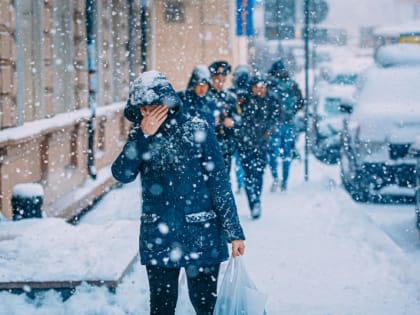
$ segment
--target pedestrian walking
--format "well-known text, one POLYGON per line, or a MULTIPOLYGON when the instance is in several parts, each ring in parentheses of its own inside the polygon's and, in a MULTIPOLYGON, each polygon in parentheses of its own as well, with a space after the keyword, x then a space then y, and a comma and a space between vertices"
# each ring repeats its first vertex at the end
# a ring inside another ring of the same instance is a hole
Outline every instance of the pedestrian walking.
POLYGON ((186 89, 177 93, 184 105, 184 112, 190 117, 199 117, 204 118, 215 130, 216 117, 215 119, 216 111, 216 103, 213 97, 209 92, 211 83, 210 73, 206 65, 196 65, 192 72, 186 89))
POLYGON ((270 169, 273 179, 273 183, 270 190, 274 192, 280 188, 281 192, 287 190, 287 187, 291 164, 295 150, 295 143, 297 135, 295 123, 295 117, 299 110, 303 108, 304 102, 301 91, 297 83, 291 78, 282 61, 280 60, 274 62, 269 71, 269 91, 281 106, 281 125, 277 133, 273 134, 270 145, 269 162, 270 169), (280 183, 278 172, 278 159, 280 155, 282 162, 282 178, 280 183))
POLYGON ((237 104, 237 100, 235 94, 228 89, 224 88, 227 77, 231 71, 231 65, 227 62, 222 60, 213 62, 209 67, 211 78, 211 86, 210 91, 216 102, 216 133, 222 152, 228 176, 230 176, 232 156, 236 150, 235 127, 238 121, 237 104))
POLYGON ((142 198, 142 207, 139 244, 141 264, 146 266, 150 291, 150 314, 174 315, 178 294, 178 279, 181 268, 185 268, 190 299, 196 313, 200 315, 208 315, 213 314, 217 293, 217 281, 220 263, 229 257, 227 242, 231 243, 231 255, 235 257, 244 254, 244 234, 240 224, 231 188, 226 176, 222 155, 213 129, 205 120, 198 117, 189 117, 182 110, 182 102, 170 83, 162 73, 155 71, 148 71, 140 75, 131 85, 127 104, 124 111, 125 117, 133 123, 127 141, 119 155, 112 165, 112 174, 119 181, 123 183, 131 182, 140 174, 142 198))
POLYGON ((250 96, 242 105, 241 125, 238 134, 238 150, 245 173, 245 187, 252 218, 256 219, 260 217, 261 213, 261 196, 263 185, 263 180, 264 170, 267 163, 268 147, 271 134, 277 130, 277 124, 279 120, 277 116, 279 107, 274 99, 267 94, 267 81, 265 77, 261 75, 257 75, 252 78, 251 85, 252 92, 250 96))
MULTIPOLYGON (((236 112, 239 116, 239 126, 241 122, 241 116, 243 112, 242 108, 243 104, 247 101, 251 94, 251 78, 252 68, 248 65, 239 65, 233 70, 232 81, 232 86, 229 90, 236 95, 237 104, 236 105, 236 112)), ((237 187, 236 193, 241 193, 245 188, 245 173, 240 159, 240 155, 236 147, 234 154, 235 166, 235 172, 237 187)), ((236 128, 235 132, 236 134, 238 128, 236 128)), ((235 134, 235 139, 238 136, 235 134)))

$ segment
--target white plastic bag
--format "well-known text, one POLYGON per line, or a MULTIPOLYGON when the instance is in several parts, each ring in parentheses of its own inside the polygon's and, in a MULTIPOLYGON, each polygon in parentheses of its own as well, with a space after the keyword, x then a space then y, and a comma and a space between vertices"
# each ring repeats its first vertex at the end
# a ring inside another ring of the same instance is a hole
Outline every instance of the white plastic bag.
POLYGON ((261 315, 266 314, 265 310, 265 306, 267 299, 267 295, 258 290, 246 271, 242 256, 239 256, 235 258, 230 258, 222 281, 220 287, 215 307, 214 315, 261 315))

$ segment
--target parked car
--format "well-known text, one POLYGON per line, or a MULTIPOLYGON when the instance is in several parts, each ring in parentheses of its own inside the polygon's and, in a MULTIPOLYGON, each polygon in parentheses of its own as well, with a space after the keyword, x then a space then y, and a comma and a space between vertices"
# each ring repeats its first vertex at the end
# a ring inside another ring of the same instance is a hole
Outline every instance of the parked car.
POLYGON ((420 135, 418 135, 416 139, 416 141, 411 147, 409 153, 411 156, 417 160, 416 166, 416 170, 415 174, 416 178, 416 184, 414 189, 415 197, 415 218, 416 226, 419 232, 419 238, 420 236, 420 135))
POLYGON ((415 172, 416 160, 408 154, 410 148, 415 141, 415 137, 420 133, 420 89, 418 84, 420 80, 420 46, 414 47, 412 43, 405 47, 383 46, 377 52, 376 64, 369 68, 362 74, 353 113, 344 122, 340 145, 340 164, 342 183, 355 200, 363 202, 371 201, 396 202, 414 202, 413 188, 415 184, 415 172), (419 57, 418 63, 414 62, 415 56, 419 57))
POLYGON ((345 115, 352 111, 355 103, 354 96, 356 89, 356 84, 360 73, 360 69, 351 67, 336 69, 334 70, 331 68, 324 68, 323 75, 323 79, 318 80, 313 92, 313 100, 311 116, 311 144, 312 152, 317 159, 327 164, 335 164, 339 161, 340 155, 340 137, 343 125, 342 121, 345 115))
POLYGON ((354 101, 349 93, 349 89, 344 89, 339 86, 331 86, 325 95, 320 95, 317 102, 314 103, 313 111, 311 115, 311 131, 310 135, 312 152, 315 157, 322 162, 328 164, 335 164, 339 161, 340 155, 340 138, 343 124, 342 122, 345 115, 352 112, 354 105, 354 101))

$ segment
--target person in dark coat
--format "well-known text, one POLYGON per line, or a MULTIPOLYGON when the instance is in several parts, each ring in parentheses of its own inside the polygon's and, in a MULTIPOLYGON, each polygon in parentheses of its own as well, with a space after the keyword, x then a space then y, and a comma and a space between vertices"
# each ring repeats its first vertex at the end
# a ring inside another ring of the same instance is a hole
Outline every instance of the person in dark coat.
POLYGON ((244 253, 244 233, 240 224, 234 199, 226 174, 222 155, 214 131, 203 118, 186 116, 182 110, 182 102, 170 83, 162 73, 155 71, 148 71, 140 75, 131 86, 128 101, 124 111, 125 117, 134 123, 129 133, 128 139, 121 152, 112 165, 112 174, 119 181, 123 183, 131 182, 140 174, 142 197, 142 207, 139 244, 141 263, 146 266, 150 289, 150 314, 175 314, 178 290, 178 279, 180 268, 185 268, 190 299, 197 314, 212 314, 216 300, 217 282, 220 263, 229 257, 227 243, 231 242, 231 255, 235 257, 244 253))
POLYGON ((267 94, 267 79, 262 75, 257 75, 252 78, 251 84, 252 88, 252 93, 248 99, 242 104, 242 111, 240 128, 238 134, 238 149, 243 167, 245 172, 245 187, 252 218, 257 219, 261 214, 261 196, 263 185, 263 176, 267 161, 268 148, 271 135, 278 129, 278 113, 279 107, 274 99, 267 94))
POLYGON ((209 93, 211 82, 210 73, 208 69, 205 65, 196 65, 193 70, 186 89, 177 93, 184 105, 184 112, 190 117, 200 117, 204 119, 214 128, 216 128, 216 102, 211 93, 209 93))
POLYGON ((227 174, 230 175, 232 157, 236 149, 235 133, 234 129, 235 127, 235 123, 238 119, 237 106, 237 100, 235 95, 229 90, 224 88, 227 76, 231 71, 231 67, 227 61, 219 61, 213 62, 209 67, 211 78, 211 85, 210 92, 215 99, 216 103, 216 134, 222 150, 227 174))
POLYGON ((232 76, 232 86, 230 89, 236 96, 238 104, 238 112, 241 113, 241 107, 242 103, 246 101, 250 97, 251 93, 251 88, 252 68, 248 65, 238 65, 235 69, 232 76))
MULTIPOLYGON (((232 86, 229 90, 236 95, 237 104, 236 105, 236 112, 240 117, 242 114, 242 104, 247 101, 251 94, 251 78, 252 68, 247 65, 239 65, 233 70, 232 81, 232 86)), ((241 193, 245 186, 245 173, 242 166, 237 148, 236 149, 234 154, 235 164, 235 171, 237 186, 237 193, 241 193)), ((236 128, 235 133, 236 133, 238 128, 236 128)))
POLYGON ((281 110, 282 114, 281 121, 281 126, 278 132, 273 135, 270 146, 269 161, 270 169, 274 180, 271 189, 273 193, 280 187, 281 191, 286 191, 291 165, 295 148, 296 135, 295 118, 298 111, 304 107, 304 100, 301 91, 297 83, 291 78, 282 61, 279 60, 274 62, 269 71, 269 91, 277 100, 281 105, 281 110), (277 169, 278 165, 277 160, 280 154, 282 158, 282 179, 280 185, 277 169))

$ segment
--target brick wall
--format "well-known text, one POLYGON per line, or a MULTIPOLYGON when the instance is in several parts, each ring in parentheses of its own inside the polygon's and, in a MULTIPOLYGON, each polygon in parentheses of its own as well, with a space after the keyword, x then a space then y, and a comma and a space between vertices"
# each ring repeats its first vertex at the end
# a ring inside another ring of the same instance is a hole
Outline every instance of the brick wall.
POLYGON ((16 79, 14 73, 15 73, 16 59, 16 45, 14 35, 16 27, 15 12, 11 0, 0 0, 0 68, 0 128, 4 128, 12 126, 16 123, 15 103, 16 97, 16 79))
MULTIPOLYGON (((0 142, 0 212, 8 218, 12 217, 11 194, 15 184, 32 182, 41 183, 44 188, 44 204, 43 208, 48 216, 71 218, 86 207, 112 185, 114 181, 107 170, 122 146, 129 127, 129 122, 122 118, 121 110, 124 104, 112 102, 126 99, 128 84, 128 64, 125 57, 126 47, 126 12, 121 12, 121 26, 119 40, 113 43, 112 48, 120 58, 119 63, 120 90, 117 98, 113 97, 111 87, 113 75, 110 68, 111 58, 110 31, 102 31, 102 42, 98 43, 101 53, 100 61, 103 67, 102 106, 97 109, 97 130, 95 140, 95 164, 98 171, 98 179, 94 181, 90 179, 87 170, 88 131, 86 122, 91 118, 88 108, 88 77, 86 60, 87 56, 85 13, 85 0, 72 0, 73 60, 74 70, 73 83, 67 87, 74 92, 74 112, 58 114, 54 112, 54 91, 57 79, 54 69, 55 58, 53 44, 53 1, 43 1, 42 16, 43 65, 41 66, 44 85, 40 95, 44 96, 46 118, 24 123, 22 126, 17 126, 16 99, 17 84, 16 79, 16 9, 12 0, 0 0, 0 142)), ((108 0, 101 0, 102 4, 101 10, 98 14, 104 27, 108 27, 112 16, 108 6, 108 0)), ((126 6, 120 5, 117 9, 126 10, 126 6)))

